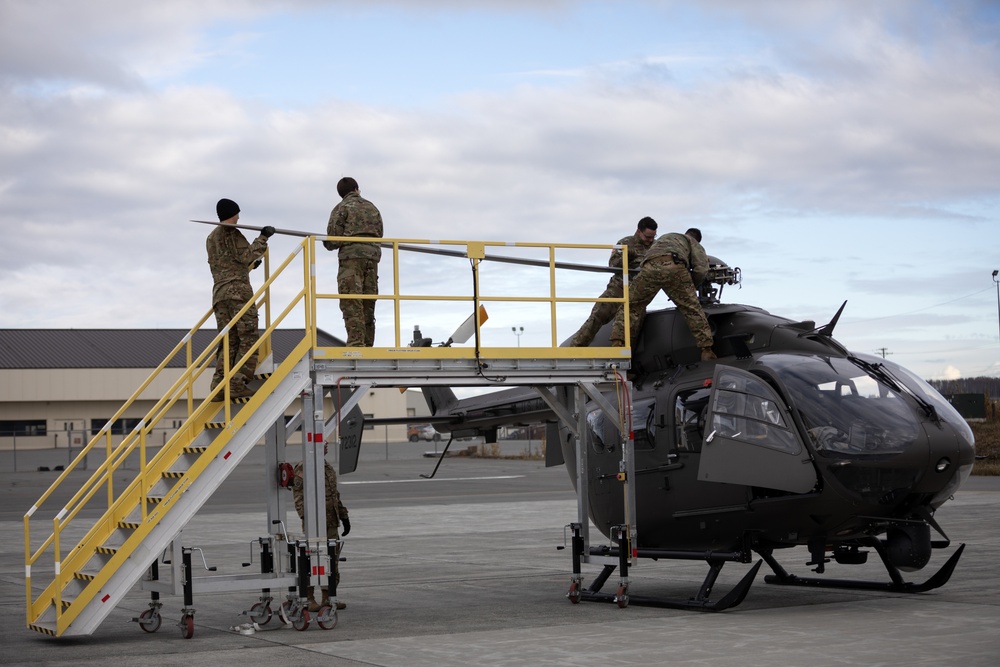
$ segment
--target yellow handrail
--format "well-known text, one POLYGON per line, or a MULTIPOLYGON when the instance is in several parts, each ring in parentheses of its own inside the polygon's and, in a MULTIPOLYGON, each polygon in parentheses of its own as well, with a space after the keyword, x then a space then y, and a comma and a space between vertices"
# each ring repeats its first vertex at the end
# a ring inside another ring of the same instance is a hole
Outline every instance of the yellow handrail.
MULTIPOLYGON (((230 378, 253 354, 268 355, 274 331, 300 308, 304 325, 304 345, 318 351, 318 304, 321 299, 368 299, 391 300, 394 323, 394 344, 383 349, 361 348, 360 354, 394 355, 402 342, 401 304, 412 302, 447 302, 548 304, 552 353, 559 356, 612 357, 607 348, 557 349, 557 311, 561 304, 617 302, 625 307, 625 340, 629 340, 627 298, 615 299, 561 294, 557 286, 556 250, 611 250, 615 245, 482 242, 408 239, 361 239, 350 237, 324 237, 340 243, 369 242, 391 244, 392 293, 363 295, 321 291, 318 284, 316 243, 323 237, 305 237, 272 273, 268 255, 264 257, 265 282, 222 331, 218 331, 201 353, 194 355, 193 337, 207 327, 213 311, 205 314, 95 435, 24 516, 26 587, 29 622, 54 601, 57 623, 65 625, 61 601, 64 585, 92 556, 97 546, 123 520, 138 508, 142 523, 148 519, 147 496, 187 445, 203 431, 205 422, 222 407, 226 424, 234 419, 229 398, 230 378), (403 294, 400 245, 463 246, 476 272, 488 248, 544 249, 548 281, 546 296, 518 296, 482 290, 476 273, 472 294, 403 294), (31 520, 94 449, 103 442, 105 460, 52 518, 52 532, 33 550, 31 540, 31 520), (113 444, 114 428, 178 355, 183 354, 185 366, 180 375, 117 445, 113 444), (255 304, 263 314, 264 331, 248 352, 231 366, 229 362, 229 329, 255 304), (63 562, 62 535, 103 487, 107 490, 103 516, 91 526, 77 547, 68 551, 63 562), (147 450, 149 436, 177 405, 184 405, 185 421, 150 459, 147 450), (302 287, 292 290, 286 306, 273 313, 271 299, 277 279, 295 273, 287 270, 298 256, 302 262, 302 287), (200 401, 195 398, 195 384, 212 366, 213 354, 221 347, 225 379, 200 401), (31 571, 46 553, 52 553, 54 578, 36 600, 33 596, 31 571), (139 470, 120 492, 114 488, 114 476, 138 450, 139 470), (210 401, 222 392, 224 400, 220 407, 210 401)), ((479 330, 482 326, 479 308, 474 307, 477 348, 420 348, 421 354, 451 358, 478 355, 479 330)), ((518 358, 538 355, 538 349, 488 348, 494 357, 518 358)), ((616 351, 613 356, 628 356, 628 348, 616 351)), ((627 270, 622 269, 623 281, 628 284, 627 270)), ((623 248, 624 263, 627 267, 627 248, 623 248)), ((72 610, 71 617, 78 615, 79 608, 72 610)))

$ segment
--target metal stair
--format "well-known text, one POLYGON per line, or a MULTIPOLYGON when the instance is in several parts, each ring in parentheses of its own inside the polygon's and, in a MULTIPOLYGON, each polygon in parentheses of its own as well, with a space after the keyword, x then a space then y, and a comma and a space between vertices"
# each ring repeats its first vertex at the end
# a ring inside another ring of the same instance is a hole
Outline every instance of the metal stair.
MULTIPOLYGON (((316 237, 308 235, 274 271, 265 255, 265 282, 229 324, 217 333, 209 310, 24 515, 26 612, 28 628, 53 637, 90 635, 149 569, 230 473, 262 437, 285 432, 284 411, 301 396, 305 407, 317 389, 336 391, 337 415, 359 413, 358 402, 373 387, 538 385, 542 399, 560 413, 568 413, 545 386, 581 383, 582 387, 605 378, 615 368, 627 368, 628 348, 571 348, 558 346, 558 307, 597 301, 594 297, 561 296, 556 289, 556 251, 595 251, 606 257, 609 246, 462 241, 392 240, 393 289, 377 298, 391 303, 394 323, 393 342, 382 348, 323 347, 318 337, 317 314, 338 300, 370 296, 339 294, 336 287, 325 289, 320 276, 335 277, 337 272, 317 270, 316 237), (435 253, 456 254, 436 246, 464 246, 473 276, 471 295, 457 280, 453 294, 426 294, 401 279, 415 264, 401 272, 399 249, 413 250, 418 243, 435 253), (485 301, 504 309, 521 305, 545 309, 549 319, 548 347, 508 348, 482 329, 485 301), (479 263, 493 258, 486 250, 494 247, 541 253, 542 259, 530 261, 548 290, 532 290, 525 296, 508 295, 504 286, 480 293, 479 263), (403 310, 421 301, 443 308, 459 305, 472 313, 451 338, 438 346, 403 344, 403 310), (222 388, 254 352, 259 356, 262 383, 252 398, 242 402, 215 401, 193 398, 214 370, 213 354, 221 345, 226 373, 222 388), (256 345, 230 368, 228 330, 255 304, 264 328, 256 345), (273 368, 272 337, 278 326, 302 327, 303 337, 273 368), (183 423, 155 455, 146 459, 153 427, 176 420, 183 410, 183 423), (62 498, 89 456, 104 451, 105 461, 67 501, 62 498), (114 425, 141 412, 139 402, 151 402, 150 394, 161 396, 124 438, 114 425), (195 351, 194 336, 207 330, 215 337, 198 355, 195 351), (159 391, 179 366, 181 375, 166 392, 159 391), (466 329, 464 341, 475 335, 473 347, 463 347, 458 332, 466 329), (272 308, 271 296, 291 299, 272 308), (135 475, 122 487, 122 474, 135 475)), ((323 423, 321 399, 315 409, 304 409, 304 461, 320 440, 340 429, 340 424, 323 423)), ((362 420, 346 418, 359 429, 343 458, 356 466, 362 420)), ((307 508, 308 534, 322 536, 322 523, 307 508)), ((257 588, 270 588, 267 580, 255 583, 257 588)), ((362 242, 367 240, 330 238, 334 241, 362 242)), ((316 484, 322 490, 322 463, 316 484)), ((281 512, 279 501, 267 511, 281 512)))
POLYGON ((206 401, 187 421, 177 434, 136 476, 119 498, 93 525, 85 537, 56 564, 54 578, 29 608, 29 629, 53 636, 90 635, 147 571, 150 566, 277 419, 282 419, 286 409, 309 384, 310 343, 306 338, 263 383, 252 398, 232 402, 228 422, 224 403, 206 401))

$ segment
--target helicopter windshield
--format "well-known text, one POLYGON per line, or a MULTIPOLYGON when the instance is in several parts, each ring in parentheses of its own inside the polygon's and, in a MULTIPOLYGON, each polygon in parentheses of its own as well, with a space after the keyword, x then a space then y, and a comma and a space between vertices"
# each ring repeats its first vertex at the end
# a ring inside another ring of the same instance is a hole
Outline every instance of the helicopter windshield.
POLYGON ((791 402, 801 416, 814 448, 819 454, 833 458, 887 458, 903 452, 918 440, 920 432, 919 420, 909 402, 896 390, 846 359, 781 354, 767 356, 767 365, 775 371, 788 389, 791 402))

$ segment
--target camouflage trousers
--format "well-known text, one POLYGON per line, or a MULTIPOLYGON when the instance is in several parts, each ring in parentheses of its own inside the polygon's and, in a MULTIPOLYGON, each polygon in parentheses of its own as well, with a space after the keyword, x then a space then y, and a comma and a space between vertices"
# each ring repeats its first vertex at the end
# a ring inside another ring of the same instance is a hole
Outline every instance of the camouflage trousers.
MULTIPOLYGON (((346 345, 372 347, 375 335, 375 299, 340 299, 340 306, 344 319, 347 336, 346 345)), ((340 260, 338 275, 338 289, 341 294, 378 294, 378 260, 350 258, 340 260)))
MULTIPOLYGON (((326 536, 328 540, 335 539, 339 539, 339 527, 340 523, 336 513, 336 508, 328 505, 327 510, 326 536)), ((340 581, 339 562, 338 557, 333 557, 331 561, 334 572, 334 578, 335 586, 339 586, 340 581)), ((305 533, 304 512, 301 508, 302 498, 302 491, 296 491, 296 504, 299 515, 303 522, 302 528, 305 533)), ((338 543, 336 553, 339 556, 344 543, 338 543)), ((327 587, 325 578, 322 578, 322 587, 325 593, 327 587)))
MULTIPOLYGON (((629 287, 629 305, 631 341, 629 347, 634 347, 649 304, 657 294, 662 289, 682 314, 698 346, 702 348, 711 347, 713 343, 713 338, 708 320, 700 304, 688 269, 683 264, 677 264, 669 257, 659 257, 650 260, 642 266, 641 270, 629 287)), ((612 345, 621 345, 624 340, 624 309, 619 309, 616 314, 611 336, 612 345)))
MULTIPOLYGON (((600 329, 609 322, 613 321, 617 312, 622 304, 607 302, 596 302, 588 318, 570 340, 570 346, 579 347, 589 346, 600 329)), ((618 278, 613 278, 599 298, 621 298, 623 294, 623 281, 618 278)))
MULTIPOLYGON (((230 329, 228 335, 229 352, 228 365, 231 370, 259 339, 257 306, 251 306, 248 310, 230 329)), ((226 299, 213 305, 218 329, 221 331, 244 305, 242 301, 226 299)), ((257 351, 231 376, 230 386, 235 389, 241 389, 253 379, 257 364, 257 351)), ((213 389, 224 379, 227 364, 224 355, 224 347, 221 341, 216 354, 216 367, 211 384, 213 389)))

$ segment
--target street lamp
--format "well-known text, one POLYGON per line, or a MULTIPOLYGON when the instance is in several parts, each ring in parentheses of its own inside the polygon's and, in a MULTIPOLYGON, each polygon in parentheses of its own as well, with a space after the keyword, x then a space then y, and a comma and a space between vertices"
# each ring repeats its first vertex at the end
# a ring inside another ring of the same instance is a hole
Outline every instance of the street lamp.
POLYGON ((994 270, 992 273, 992 278, 997 287, 998 316, 998 327, 1000 327, 1000 279, 998 279, 998 274, 1000 274, 1000 270, 994 270))
POLYGON ((512 327, 512 331, 517 337, 517 345, 520 349, 520 338, 524 331, 524 326, 518 327, 512 327))

